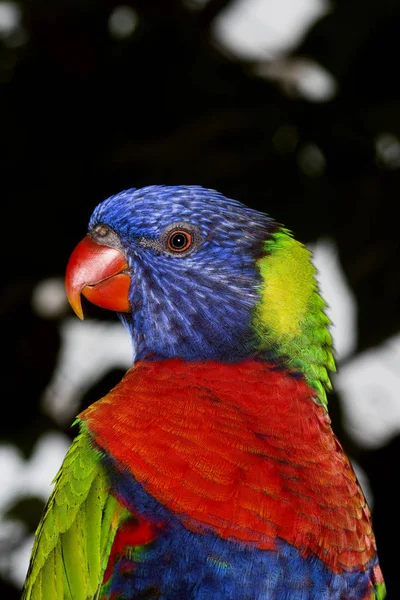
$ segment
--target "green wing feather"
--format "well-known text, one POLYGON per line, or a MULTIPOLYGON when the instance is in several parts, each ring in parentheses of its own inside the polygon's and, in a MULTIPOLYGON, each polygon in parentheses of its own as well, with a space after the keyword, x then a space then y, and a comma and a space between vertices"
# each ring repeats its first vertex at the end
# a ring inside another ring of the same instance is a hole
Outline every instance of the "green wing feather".
POLYGON ((92 447, 89 435, 81 424, 81 432, 74 441, 65 458, 62 466, 55 479, 55 487, 46 506, 42 519, 37 529, 30 565, 24 587, 22 600, 90 600, 96 598, 102 582, 115 534, 121 521, 129 514, 109 492, 109 484, 107 475, 101 462, 101 453, 92 447))
POLYGON ((373 600, 384 600, 386 597, 386 587, 384 582, 380 582, 382 583, 376 583, 375 586, 375 595, 373 596, 373 600))

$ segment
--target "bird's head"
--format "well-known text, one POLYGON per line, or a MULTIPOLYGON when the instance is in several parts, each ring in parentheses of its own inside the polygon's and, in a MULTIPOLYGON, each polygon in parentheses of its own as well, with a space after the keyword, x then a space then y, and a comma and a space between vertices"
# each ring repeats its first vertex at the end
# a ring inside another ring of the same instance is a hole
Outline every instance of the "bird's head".
POLYGON ((82 319, 81 294, 95 304, 118 312, 131 335, 137 359, 178 357, 189 360, 211 360, 238 361, 251 357, 273 360, 300 372, 309 371, 311 381, 321 381, 321 390, 330 383, 325 369, 333 367, 328 321, 323 311, 323 302, 318 294, 313 267, 307 250, 292 238, 290 233, 266 215, 214 191, 195 186, 152 186, 122 192, 102 202, 95 210, 90 220, 88 234, 74 250, 67 268, 66 283, 67 295, 74 310, 82 319))

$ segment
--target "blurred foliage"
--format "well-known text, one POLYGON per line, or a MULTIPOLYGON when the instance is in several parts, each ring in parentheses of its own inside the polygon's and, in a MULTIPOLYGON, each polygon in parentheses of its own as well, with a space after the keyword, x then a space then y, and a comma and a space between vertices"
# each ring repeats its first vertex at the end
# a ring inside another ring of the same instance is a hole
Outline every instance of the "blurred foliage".
MULTIPOLYGON (((0 135, 4 293, 1 302, 4 375, 1 439, 18 444, 28 457, 38 436, 57 425, 40 412, 40 398, 54 370, 60 346, 59 319, 46 319, 34 313, 29 301, 36 282, 51 276, 62 276, 70 251, 83 235, 90 212, 100 200, 124 188, 153 184, 195 183, 215 188, 250 205, 265 210, 295 231, 305 243, 327 234, 337 241, 341 263, 359 305, 359 352, 380 343, 400 330, 399 229, 396 211, 400 189, 400 165, 377 158, 376 141, 385 132, 400 138, 400 81, 397 75, 398 40, 400 33, 400 3, 396 0, 335 0, 331 12, 319 20, 286 59, 289 66, 300 57, 314 60, 331 72, 338 82, 338 93, 329 101, 317 103, 304 100, 294 84, 284 86, 256 74, 271 63, 240 60, 218 46, 211 31, 215 17, 233 1, 223 0, 193 3, 176 0, 124 0, 124 7, 132 7, 136 20, 132 33, 124 37, 110 34, 109 19, 119 4, 112 0, 22 0, 11 5, 21 14, 18 26, 0 35, 0 135), (324 157, 323 169, 306 168, 302 155, 312 146, 324 157)), ((368 473, 376 500, 374 517, 382 565, 389 591, 395 589, 394 543, 399 536, 395 482, 399 453, 398 440, 375 452, 362 451, 341 432, 340 404, 334 412, 335 429, 346 446, 368 473)), ((31 529, 33 513, 37 519, 37 498, 16 506, 18 517, 31 529)), ((109 389, 113 373, 81 402, 96 398, 109 389)), ((11 600, 20 596, 9 583, 1 581, 0 596, 11 600)), ((1 551, 8 552, 10 547, 2 542, 1 551)), ((111 318, 101 310, 96 317, 111 318)))

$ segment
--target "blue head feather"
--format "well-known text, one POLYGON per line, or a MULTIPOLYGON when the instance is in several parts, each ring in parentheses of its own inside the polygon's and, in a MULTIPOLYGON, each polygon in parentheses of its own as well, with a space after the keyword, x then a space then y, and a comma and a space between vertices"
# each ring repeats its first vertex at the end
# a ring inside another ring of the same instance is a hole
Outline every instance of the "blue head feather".
POLYGON ((142 189, 129 189, 107 199, 96 208, 89 223, 90 230, 102 223, 109 226, 117 235, 132 270, 132 283, 130 293, 132 312, 119 315, 131 334, 137 360, 145 357, 166 358, 179 357, 191 360, 238 360, 252 354, 252 320, 254 307, 259 299, 260 277, 256 262, 262 251, 263 243, 277 227, 276 223, 266 215, 248 207, 215 191, 196 186, 150 186, 142 189), (195 242, 191 251, 179 254, 168 251, 165 240, 169 230, 176 227, 190 228, 195 242))

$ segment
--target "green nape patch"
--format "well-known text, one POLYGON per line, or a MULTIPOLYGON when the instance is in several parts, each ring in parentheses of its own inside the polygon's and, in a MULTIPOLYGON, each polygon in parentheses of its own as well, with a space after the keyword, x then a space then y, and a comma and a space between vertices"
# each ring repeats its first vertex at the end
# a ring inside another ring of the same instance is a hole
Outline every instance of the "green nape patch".
POLYGON ((289 368, 302 372, 307 380, 316 390, 319 401, 327 408, 326 390, 332 388, 328 371, 335 371, 335 364, 332 352, 332 339, 328 327, 330 322, 324 311, 326 305, 319 293, 316 278, 316 270, 311 261, 311 253, 299 242, 294 239, 289 231, 283 228, 278 232, 273 234, 265 244, 265 255, 257 262, 262 279, 261 300, 256 309, 253 323, 260 347, 272 349, 285 358, 289 368))

